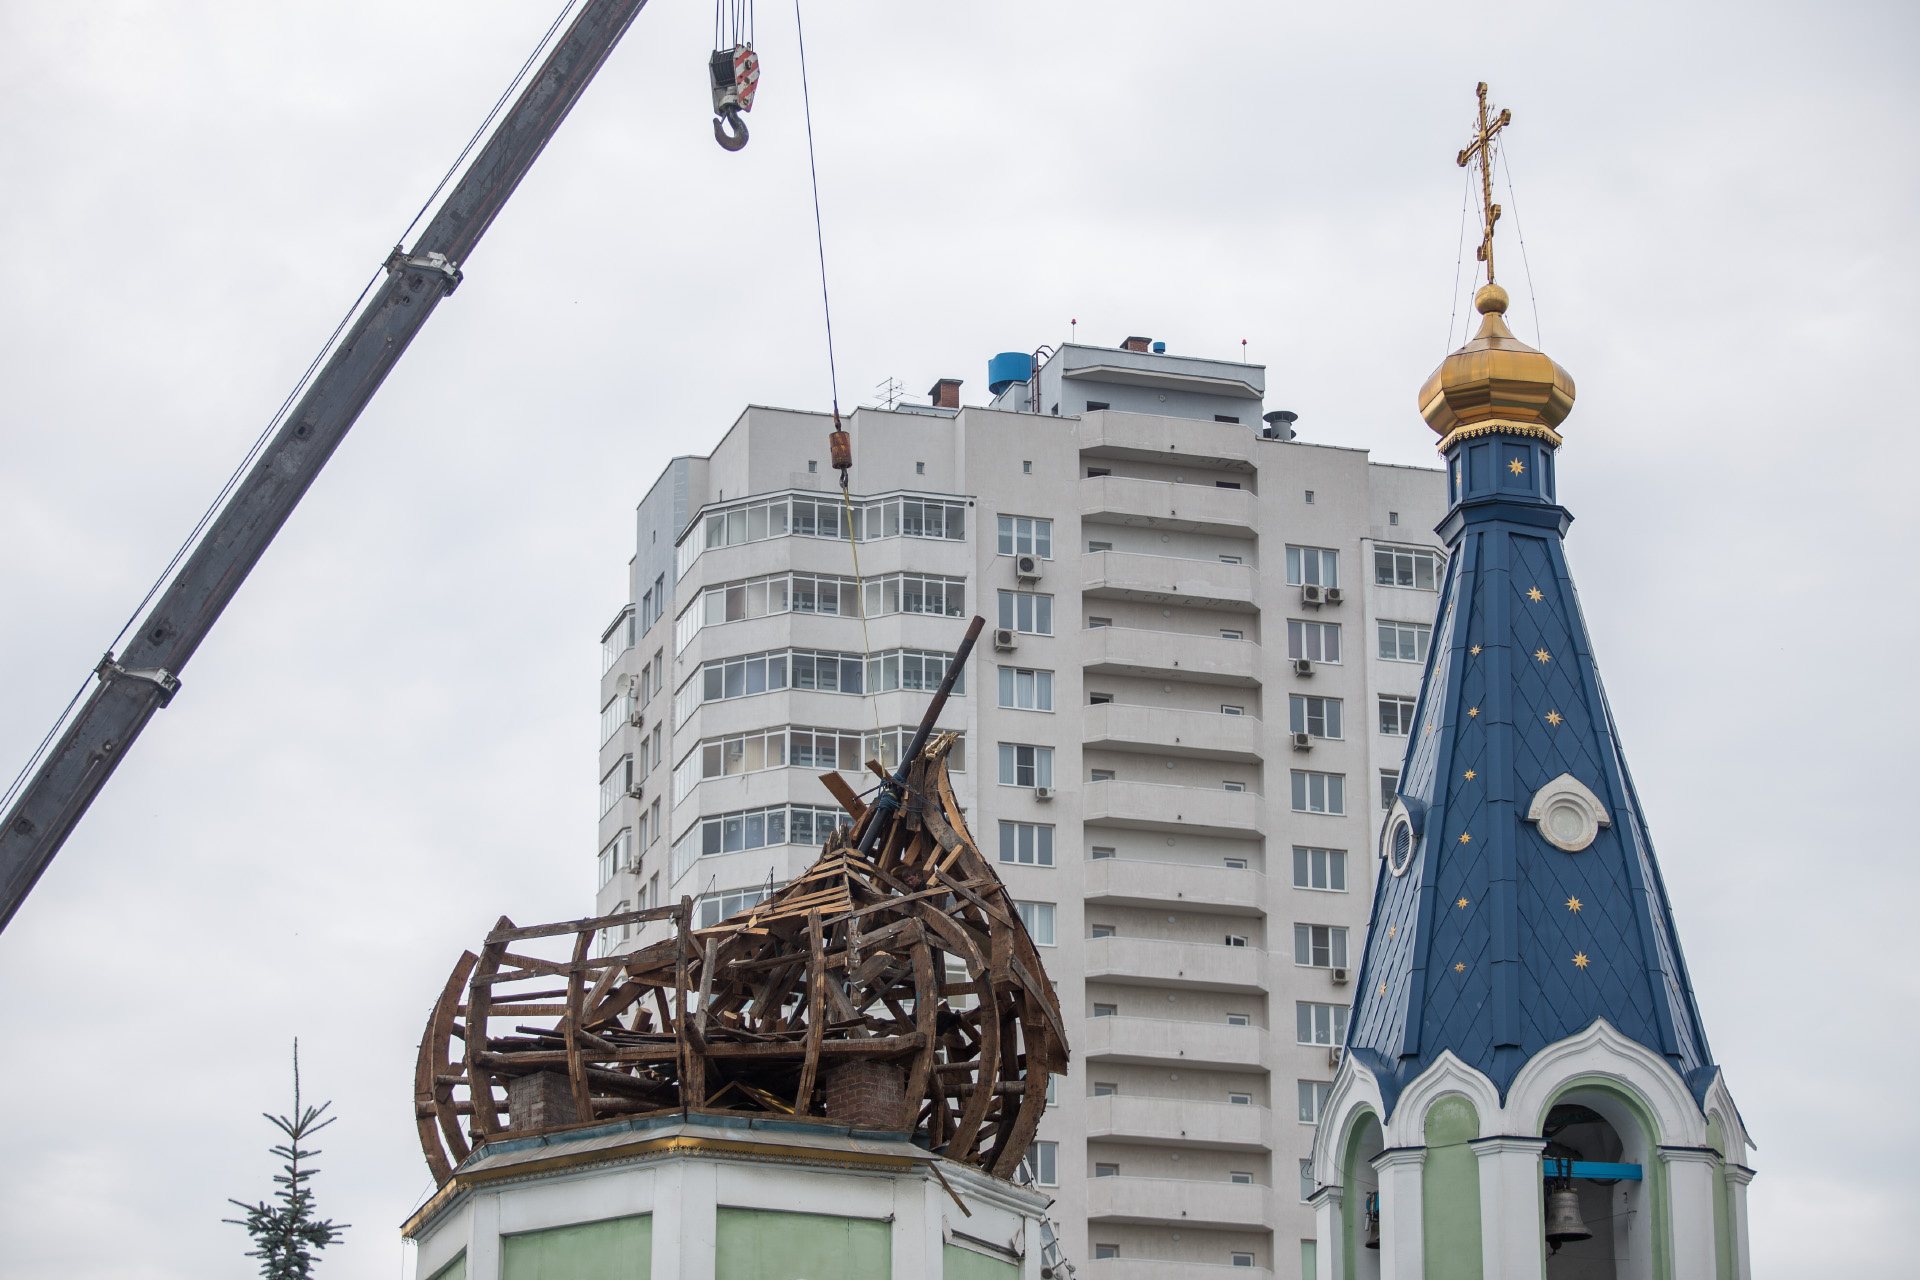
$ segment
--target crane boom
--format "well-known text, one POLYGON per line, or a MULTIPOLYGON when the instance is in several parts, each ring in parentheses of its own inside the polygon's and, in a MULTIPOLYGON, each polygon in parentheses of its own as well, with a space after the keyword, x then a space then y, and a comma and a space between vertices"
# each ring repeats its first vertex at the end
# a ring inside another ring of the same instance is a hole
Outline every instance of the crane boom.
POLYGON ((467 258, 635 18, 647 0, 588 0, 410 250, 395 249, 387 273, 311 385, 227 501, 116 660, 111 654, 98 667, 99 681, 0 824, 0 930, 5 927, 154 713, 177 690, 179 674, 441 299, 453 291, 467 258))

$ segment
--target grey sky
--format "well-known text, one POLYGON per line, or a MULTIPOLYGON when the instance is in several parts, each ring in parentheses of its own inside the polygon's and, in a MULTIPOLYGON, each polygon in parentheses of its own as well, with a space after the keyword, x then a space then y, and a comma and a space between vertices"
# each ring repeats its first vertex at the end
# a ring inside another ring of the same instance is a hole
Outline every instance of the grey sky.
MULTIPOLYGON (((1916 340, 1916 10, 1898 4, 1180 5, 812 5, 807 34, 844 404, 893 375, 915 394, 947 374, 984 402, 984 359, 997 350, 1149 333, 1179 352, 1233 358, 1242 338, 1306 437, 1435 466, 1413 393, 1446 349, 1459 238, 1462 146, 1478 77, 1515 113, 1500 261, 1522 338, 1536 331, 1514 225, 1523 229, 1545 347, 1579 383, 1561 466, 1575 572, 1671 891, 1711 1041, 1760 1147, 1751 1198, 1756 1275, 1904 1273, 1919 1123, 1899 1066, 1920 1050, 1920 992, 1903 925, 1920 890, 1904 799, 1915 767, 1913 679, 1897 670, 1915 633, 1912 366, 1916 340)), ((322 1275, 397 1279, 408 1264, 395 1228, 429 1186, 410 1116, 411 1057, 427 1007, 455 959, 502 912, 531 923, 591 909, 597 635, 624 600, 633 506, 671 452, 706 451, 747 401, 823 409, 827 398, 792 8, 761 6, 762 87, 742 154, 712 144, 703 78, 712 10, 654 0, 186 674, 185 680, 0 943, 0 1278, 249 1276, 224 1198, 270 1191, 264 1109, 285 1109, 287 1041, 302 1036, 309 1092, 337 1102, 318 1185, 324 1210, 355 1225, 322 1275)), ((558 8, 558 0, 92 3, 9 0, 0 23, 0 766, 10 777, 558 8)))

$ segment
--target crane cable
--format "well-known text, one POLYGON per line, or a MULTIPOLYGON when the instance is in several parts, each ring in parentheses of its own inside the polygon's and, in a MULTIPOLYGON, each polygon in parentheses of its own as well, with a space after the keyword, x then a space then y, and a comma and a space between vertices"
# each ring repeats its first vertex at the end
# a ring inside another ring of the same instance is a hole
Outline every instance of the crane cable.
MULTIPOLYGON (((821 281, 826 348, 829 371, 834 437, 844 435, 837 395, 837 372, 831 323, 831 313, 817 170, 800 0, 795 0, 796 31, 803 96, 817 251, 821 281)), ((882 730, 873 686, 870 638, 864 596, 864 578, 859 564, 854 509, 850 496, 849 466, 839 466, 845 521, 854 570, 856 602, 862 630, 863 656, 863 686, 874 720, 877 754, 882 730)))

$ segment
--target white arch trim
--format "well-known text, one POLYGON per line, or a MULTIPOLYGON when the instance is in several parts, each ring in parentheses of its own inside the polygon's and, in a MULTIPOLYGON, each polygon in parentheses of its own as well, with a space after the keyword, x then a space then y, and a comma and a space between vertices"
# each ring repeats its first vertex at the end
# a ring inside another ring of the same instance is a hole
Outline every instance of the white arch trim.
POLYGON ((1705 1094, 1704 1109, 1709 1116, 1718 1118, 1729 1148, 1724 1154, 1731 1164, 1746 1165, 1745 1152, 1755 1146, 1725 1083, 1724 1073, 1717 1070, 1714 1079, 1705 1094))
MULTIPOLYGON (((1354 1127, 1365 1113, 1384 1118, 1385 1110, 1378 1084, 1370 1070, 1360 1065, 1349 1052, 1344 1054, 1315 1132, 1312 1165, 1316 1183, 1321 1186, 1340 1186, 1339 1160, 1354 1127)), ((1382 1120, 1383 1140, 1387 1128, 1382 1120)))
POLYGON ((1606 1079, 1639 1099, 1653 1115, 1659 1133, 1653 1135, 1656 1145, 1701 1147, 1706 1141, 1706 1118, 1681 1076, 1659 1054, 1616 1031, 1605 1019, 1597 1019, 1586 1030, 1543 1048, 1525 1064, 1508 1092, 1505 1133, 1538 1134, 1554 1097, 1568 1082, 1582 1077, 1606 1079))
POLYGON ((1470 1102, 1478 1113, 1482 1136, 1495 1132, 1504 1132, 1500 1123, 1503 1111, 1497 1088, 1488 1077, 1445 1050, 1402 1093, 1397 1101, 1390 1125, 1386 1126, 1386 1140, 1389 1147, 1425 1146, 1425 1118, 1434 1103, 1447 1096, 1460 1096, 1470 1102))

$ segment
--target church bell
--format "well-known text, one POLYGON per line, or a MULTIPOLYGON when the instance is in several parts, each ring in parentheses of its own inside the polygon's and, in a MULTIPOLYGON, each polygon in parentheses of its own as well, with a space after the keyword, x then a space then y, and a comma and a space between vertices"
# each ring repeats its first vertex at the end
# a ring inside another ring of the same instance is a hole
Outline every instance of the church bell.
POLYGON ((1571 1182, 1562 1182, 1548 1194, 1545 1218, 1545 1240, 1557 1251, 1562 1244, 1591 1239, 1593 1234, 1585 1225, 1580 1213, 1578 1192, 1571 1182))
POLYGON ((1366 1233, 1365 1248, 1377 1250, 1381 1248, 1379 1197, 1377 1191, 1366 1196, 1366 1208, 1365 1225, 1366 1233))

